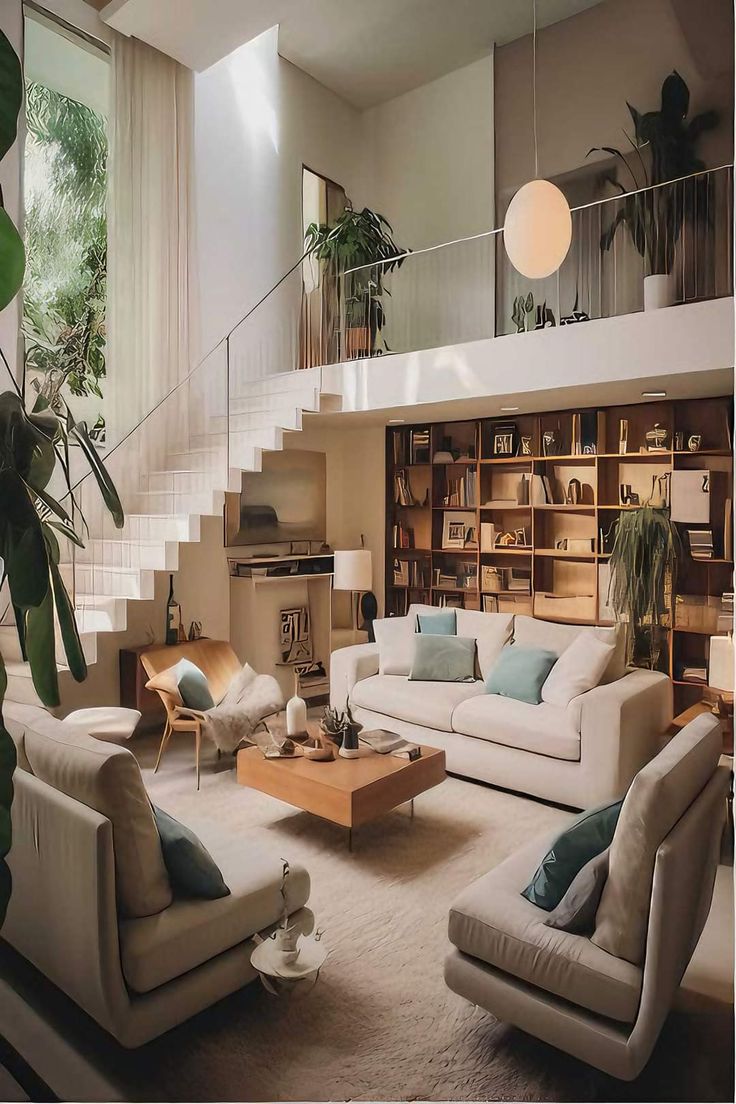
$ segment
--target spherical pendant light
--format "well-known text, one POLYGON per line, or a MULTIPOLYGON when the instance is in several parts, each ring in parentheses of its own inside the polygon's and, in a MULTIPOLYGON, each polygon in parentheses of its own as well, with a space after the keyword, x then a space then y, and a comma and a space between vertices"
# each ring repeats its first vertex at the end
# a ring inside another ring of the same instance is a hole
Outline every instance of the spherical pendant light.
POLYGON ((520 274, 531 279, 542 279, 554 273, 563 262, 570 247, 572 234, 572 222, 569 205, 563 193, 552 183, 543 179, 535 179, 522 186, 514 195, 507 210, 503 233, 505 249, 510 261, 520 274))

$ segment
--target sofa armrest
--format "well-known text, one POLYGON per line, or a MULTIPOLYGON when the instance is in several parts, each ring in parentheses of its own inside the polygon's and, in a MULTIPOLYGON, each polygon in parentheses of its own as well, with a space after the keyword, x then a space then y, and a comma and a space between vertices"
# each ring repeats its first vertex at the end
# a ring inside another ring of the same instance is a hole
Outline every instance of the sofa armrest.
POLYGON ((374 643, 367 643, 342 648, 332 653, 330 664, 330 701, 333 708, 343 709, 356 683, 379 673, 379 652, 378 645, 374 643))
POLYGON ((664 735, 672 721, 673 713, 672 685, 669 677, 659 672, 636 668, 629 671, 624 677, 610 684, 599 686, 574 700, 570 708, 580 708, 581 763, 590 781, 591 801, 615 800, 624 794, 634 776, 660 749, 664 735))

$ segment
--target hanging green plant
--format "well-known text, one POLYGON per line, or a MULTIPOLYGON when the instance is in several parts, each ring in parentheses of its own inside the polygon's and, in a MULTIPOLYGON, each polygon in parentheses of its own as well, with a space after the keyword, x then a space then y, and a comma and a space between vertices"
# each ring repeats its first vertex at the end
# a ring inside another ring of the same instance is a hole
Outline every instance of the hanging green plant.
POLYGON ((611 581, 608 600, 618 621, 629 623, 628 658, 636 664, 656 669, 660 661, 670 606, 667 599, 681 549, 680 536, 666 511, 646 504, 639 508, 621 512, 617 525, 610 560, 611 581))

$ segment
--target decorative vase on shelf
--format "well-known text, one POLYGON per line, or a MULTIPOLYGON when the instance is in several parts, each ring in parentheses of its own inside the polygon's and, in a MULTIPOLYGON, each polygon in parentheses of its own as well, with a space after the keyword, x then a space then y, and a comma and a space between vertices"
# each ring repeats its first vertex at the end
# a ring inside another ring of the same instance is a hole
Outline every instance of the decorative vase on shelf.
POLYGON ((674 282, 671 274, 655 274, 644 277, 644 310, 648 311, 673 305, 675 301, 674 282))
POLYGON ((181 608, 174 595, 173 574, 170 574, 170 587, 166 610, 166 623, 165 642, 169 645, 177 643, 180 638, 181 614, 181 608))
POLYGON ((298 694, 298 676, 295 672, 294 685, 294 695, 289 700, 286 705, 286 720, 287 736, 292 737, 305 733, 307 728, 307 707, 306 703, 298 694))

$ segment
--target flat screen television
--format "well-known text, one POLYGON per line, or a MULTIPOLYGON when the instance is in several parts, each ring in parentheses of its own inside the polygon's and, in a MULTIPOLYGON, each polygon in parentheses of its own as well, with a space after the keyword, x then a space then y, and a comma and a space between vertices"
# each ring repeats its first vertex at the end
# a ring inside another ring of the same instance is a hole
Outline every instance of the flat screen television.
POLYGON ((281 452, 262 452, 262 472, 243 472, 241 494, 227 495, 226 522, 228 546, 254 545, 306 541, 324 542, 326 538, 326 458, 323 453, 301 450, 286 450, 281 452))

